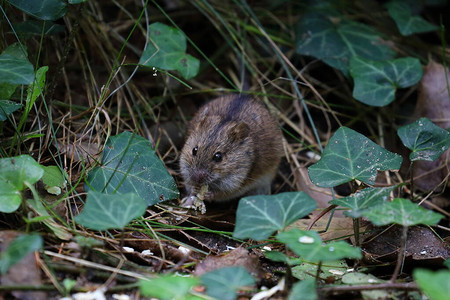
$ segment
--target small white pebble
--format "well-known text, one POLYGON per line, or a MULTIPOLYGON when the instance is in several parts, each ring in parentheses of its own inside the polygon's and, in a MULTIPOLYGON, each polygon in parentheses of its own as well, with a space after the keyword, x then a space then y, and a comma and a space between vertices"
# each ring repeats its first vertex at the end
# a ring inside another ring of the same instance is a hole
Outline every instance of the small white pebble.
POLYGON ((354 272, 354 268, 351 268, 346 270, 347 273, 352 272, 354 272))
POLYGON ((145 256, 150 256, 154 254, 155 253, 151 252, 148 248, 147 250, 144 250, 140 253, 145 256))
POLYGON ((306 244, 310 244, 314 243, 314 239, 311 237, 307 236, 303 236, 301 237, 297 240, 301 243, 306 244))
POLYGON ((123 247, 122 249, 126 252, 130 253, 135 251, 133 248, 129 247, 123 247))
POLYGON ((368 283, 376 283, 377 281, 375 279, 369 278, 368 281, 368 283))
POLYGON ((179 246, 178 249, 180 251, 184 254, 188 254, 192 251, 191 250, 185 247, 181 246, 179 246))
POLYGON ((307 157, 316 161, 320 160, 321 156, 311 151, 307 151, 309 152, 306 152, 306 155, 307 157))
POLYGON ((267 246, 263 246, 262 251, 272 251, 271 247, 267 246))

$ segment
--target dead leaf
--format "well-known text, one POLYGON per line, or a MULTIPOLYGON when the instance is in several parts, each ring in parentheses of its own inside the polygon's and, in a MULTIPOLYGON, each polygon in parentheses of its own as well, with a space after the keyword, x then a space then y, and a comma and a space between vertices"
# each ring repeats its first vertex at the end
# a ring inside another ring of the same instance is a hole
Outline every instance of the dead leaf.
MULTIPOLYGON (((42 285, 40 270, 36 262, 35 253, 30 253, 9 269, 8 272, 0 277, 0 281, 1 285, 30 285, 37 286, 42 285)), ((25 300, 41 300, 47 299, 47 293, 34 291, 12 291, 11 294, 18 299, 25 300)), ((11 242, 21 234, 20 232, 9 230, 5 231, 0 231, 0 251, 6 250, 11 242)))
POLYGON ((260 265, 259 260, 256 256, 249 253, 249 251, 240 247, 226 254, 217 256, 209 255, 201 262, 196 266, 194 273, 197 277, 203 274, 223 267, 232 266, 241 266, 245 268, 251 275, 257 278, 262 278, 263 274, 260 265))
MULTIPOLYGON (((427 117, 440 127, 445 129, 450 127, 450 93, 447 79, 450 78, 450 72, 444 68, 444 66, 435 62, 431 61, 425 68, 423 77, 419 86, 419 94, 414 114, 414 120, 423 117, 427 117)), ((435 192, 443 191, 445 179, 448 176, 450 168, 450 150, 447 150, 439 159, 433 162, 423 161, 416 161, 413 173, 415 178, 414 183, 421 191, 429 191, 435 189, 435 192)), ((450 205, 449 199, 445 205, 450 205)))
MULTIPOLYGON (((406 257, 411 265, 419 263, 426 266, 440 266, 450 255, 447 247, 428 227, 415 226, 408 228, 408 234, 406 246, 406 257)), ((400 246, 401 235, 402 230, 401 226, 392 226, 392 227, 378 235, 373 236, 367 240, 368 242, 363 243, 362 248, 365 262, 370 264, 389 263, 397 261, 398 250, 400 246)))

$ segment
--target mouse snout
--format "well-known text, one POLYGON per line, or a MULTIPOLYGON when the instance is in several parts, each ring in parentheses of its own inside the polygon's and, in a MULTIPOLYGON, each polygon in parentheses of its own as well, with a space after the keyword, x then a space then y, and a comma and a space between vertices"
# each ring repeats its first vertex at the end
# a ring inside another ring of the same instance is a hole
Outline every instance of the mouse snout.
POLYGON ((190 177, 193 182, 195 182, 200 183, 205 181, 208 177, 209 172, 205 169, 201 169, 193 171, 190 177))

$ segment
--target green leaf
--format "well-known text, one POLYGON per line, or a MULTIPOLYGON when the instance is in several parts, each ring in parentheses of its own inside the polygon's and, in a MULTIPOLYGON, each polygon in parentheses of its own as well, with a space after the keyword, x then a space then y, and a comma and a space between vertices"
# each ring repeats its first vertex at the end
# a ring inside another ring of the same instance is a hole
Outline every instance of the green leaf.
POLYGON ((88 191, 91 187, 95 190, 104 192, 108 194, 116 193, 121 194, 133 192, 145 200, 149 206, 163 201, 177 198, 179 194, 174 180, 165 167, 152 148, 150 142, 142 137, 129 132, 124 132, 120 134, 112 137, 108 140, 104 149, 101 165, 93 169, 89 174, 87 180, 89 183, 86 188, 88 191))
POLYGON ((194 286, 199 284, 200 279, 195 277, 186 277, 174 276, 171 275, 167 276, 162 276, 154 279, 148 280, 140 280, 139 283, 140 292, 147 297, 153 297, 157 298, 161 300, 180 300, 191 299, 187 297, 194 286))
POLYGON ((255 284, 253 277, 247 272, 245 268, 237 266, 231 266, 227 267, 224 267, 207 273, 201 276, 201 283, 206 286, 206 294, 214 298, 224 300, 232 300, 236 299, 236 291, 241 288, 245 286, 251 286, 255 284))
POLYGON ((63 32, 65 31, 65 27, 61 25, 54 23, 50 21, 34 20, 27 20, 18 24, 14 24, 14 28, 16 32, 26 36, 26 37, 31 36, 39 36, 42 34, 46 35, 50 35, 63 32))
POLYGON ((166 70, 178 70, 184 78, 189 79, 197 75, 199 70, 199 60, 185 53, 186 51, 186 38, 184 34, 181 30, 157 22, 150 25, 149 28, 149 38, 150 40, 140 59, 139 64, 146 66, 159 68, 166 70))
POLYGON ((42 176, 44 172, 42 167, 29 155, 22 155, 20 156, 0 159, 0 212, 4 212, 8 213, 13 212, 19 207, 22 199, 21 191, 26 187, 25 182, 31 185, 37 182, 42 176))
POLYGON ((11 84, 3 82, 4 83, 0 83, 0 99, 7 100, 9 100, 15 91, 18 85, 14 84, 11 84))
POLYGON ((430 300, 446 300, 450 299, 450 270, 441 270, 433 272, 429 270, 423 269, 414 269, 413 276, 416 282, 419 287, 425 294, 430 300))
MULTIPOLYGON (((367 274, 355 272, 350 273, 346 274, 342 277, 342 282, 346 284, 353 285, 363 285, 381 283, 385 281, 379 279, 371 274, 367 274)), ((366 290, 361 292, 363 299, 390 299, 390 294, 385 290, 366 290)))
POLYGON ((310 179, 315 185, 323 187, 332 187, 357 179, 368 184, 374 184, 378 170, 399 170, 402 160, 401 156, 390 152, 379 146, 361 134, 353 130, 346 127, 340 127, 329 141, 323 152, 320 160, 316 163, 308 168, 310 179))
MULTIPOLYGON (((320 278, 334 278, 336 283, 340 279, 346 273, 349 268, 345 260, 339 260, 335 261, 331 261, 326 263, 327 264, 322 264, 320 271, 321 271, 320 278)), ((312 263, 304 261, 299 265, 292 267, 292 275, 296 278, 300 280, 304 280, 310 278, 315 278, 317 271, 318 263, 312 263)))
POLYGON ((3 51, 0 57, 0 83, 8 83, 12 85, 24 84, 27 85, 32 83, 34 79, 34 69, 32 64, 28 60, 22 50, 19 44, 13 44, 3 51))
POLYGON ((359 56, 376 60, 384 60, 393 58, 395 53, 381 38, 381 34, 369 26, 356 22, 347 20, 343 18, 310 11, 301 17, 297 28, 296 43, 296 52, 300 54, 312 56, 321 60, 333 67, 340 70, 346 75, 348 74, 348 63, 350 58, 354 56, 359 56))
POLYGON ((8 100, 0 100, 0 121, 4 121, 6 120, 8 115, 9 115, 15 111, 22 107, 22 105, 8 100))
POLYGON ((75 221, 85 227, 95 230, 122 229, 132 220, 143 215, 147 207, 145 201, 140 197, 134 193, 120 194, 113 194, 109 195, 94 191, 89 191, 83 211, 75 217, 75 221))
POLYGON ((28 254, 38 250, 42 248, 43 243, 42 238, 40 235, 34 233, 32 234, 24 234, 19 236, 13 240, 6 250, 0 253, 0 273, 5 274, 9 269, 12 266, 18 262, 28 254))
POLYGON ((305 300, 314 300, 319 299, 316 289, 316 280, 313 278, 310 278, 303 280, 294 284, 288 298, 286 299, 291 300, 296 300, 300 299, 305 300))
POLYGON ((87 0, 69 0, 68 3, 71 4, 79 4, 81 3, 89 1, 87 0))
POLYGON ((236 214, 236 224, 233 235, 234 237, 243 239, 248 238, 256 240, 263 240, 269 237, 275 231, 284 229, 286 226, 307 215, 316 208, 316 202, 303 192, 290 192, 273 195, 262 195, 245 197, 240 200, 236 214))
POLYGON ((332 261, 347 258, 360 258, 362 257, 360 249, 356 247, 353 247, 347 243, 342 241, 327 243, 329 244, 323 244, 321 239, 318 233, 313 231, 305 231, 297 229, 293 229, 286 232, 282 232, 277 235, 277 239, 281 242, 286 244, 289 248, 306 261, 314 262, 325 261, 332 261))
POLYGON ((357 218, 361 217, 364 211, 370 208, 388 201, 390 194, 395 187, 380 188, 376 188, 370 187, 362 190, 354 195, 330 201, 330 204, 338 205, 344 207, 351 209, 348 211, 344 211, 345 215, 353 218, 357 218))
POLYGON ((66 14, 67 9, 65 1, 59 0, 42 0, 38 1, 22 0, 8 0, 8 2, 24 12, 37 18, 43 20, 54 20, 58 19, 62 17, 66 14))
POLYGON ((412 15, 411 7, 406 3, 402 1, 392 1, 388 3, 387 2, 386 6, 391 17, 395 22, 400 32, 403 36, 407 36, 416 33, 420 33, 424 32, 433 31, 439 29, 437 26, 431 24, 425 20, 421 17, 412 15))
POLYGON ((65 180, 65 179, 59 167, 57 166, 44 166, 44 174, 42 178, 43 183, 48 186, 57 186, 61 187, 64 186, 65 180))
POLYGON ((391 202, 387 202, 381 205, 376 206, 363 213, 365 217, 369 218, 371 222, 378 226, 381 226, 393 223, 405 226, 411 226, 420 224, 429 225, 436 225, 443 216, 430 210, 425 209, 417 205, 406 199, 400 198, 396 198, 391 202))
POLYGON ((27 90, 26 109, 27 113, 31 110, 33 105, 37 98, 43 91, 45 83, 46 77, 46 73, 48 70, 48 66, 43 66, 36 71, 36 80, 30 85, 29 85, 27 90))
POLYGON ((414 85, 422 78, 423 74, 422 66, 417 58, 408 57, 385 61, 375 61, 356 56, 350 59, 350 72, 354 80, 353 97, 359 101, 368 105, 375 106, 384 106, 390 104, 395 98, 395 93, 397 88, 405 88, 414 85))
POLYGON ((400 127, 397 132, 403 144, 413 152, 409 156, 411 161, 421 160, 432 161, 436 160, 438 157, 450 147, 450 132, 441 128, 433 123, 427 118, 421 118, 413 123, 400 127))

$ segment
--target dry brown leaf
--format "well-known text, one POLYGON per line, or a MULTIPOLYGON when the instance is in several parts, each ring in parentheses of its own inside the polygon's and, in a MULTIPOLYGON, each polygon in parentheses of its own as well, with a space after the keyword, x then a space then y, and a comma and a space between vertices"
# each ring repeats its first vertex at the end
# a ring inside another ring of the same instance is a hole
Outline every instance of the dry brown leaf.
MULTIPOLYGON (((409 228, 406 246, 406 254, 407 262, 414 263, 420 262, 421 264, 428 265, 441 266, 444 261, 450 257, 450 254, 445 243, 438 238, 430 229, 426 227, 415 226, 409 228)), ((363 251, 365 263, 376 264, 396 261, 400 245, 402 230, 401 226, 392 226, 391 228, 368 239, 361 247, 363 251)))
POLYGON ((196 266, 194 273, 197 277, 203 274, 223 267, 232 266, 241 266, 245 268, 251 275, 257 278, 262 278, 263 275, 258 258, 254 255, 250 254, 249 251, 240 247, 226 254, 217 256, 209 255, 201 262, 196 266))
MULTIPOLYGON (((333 217, 326 232, 323 232, 326 228, 329 218, 330 214, 328 213, 317 221, 311 229, 318 232, 322 232, 324 233, 319 234, 324 241, 338 239, 347 238, 354 234, 353 225, 353 220, 350 218, 337 218, 333 217)), ((288 225, 288 229, 293 228, 298 228, 302 230, 306 230, 311 221, 310 219, 301 219, 289 226, 288 225)), ((365 230, 364 225, 359 228, 361 232, 365 230)))
MULTIPOLYGON (((427 117, 440 127, 445 129, 450 127, 450 91, 448 90, 449 84, 447 80, 450 76, 450 72, 443 67, 445 66, 432 61, 425 67, 423 79, 420 82, 418 99, 414 114, 414 118, 427 117)), ((442 191, 445 180, 448 176, 450 168, 450 150, 447 150, 439 159, 433 162, 423 161, 419 161, 415 162, 415 167, 413 173, 415 180, 415 185, 420 189, 424 191, 429 191, 435 189, 436 193, 442 191)), ((448 200, 446 205, 450 205, 450 200, 448 200)))

